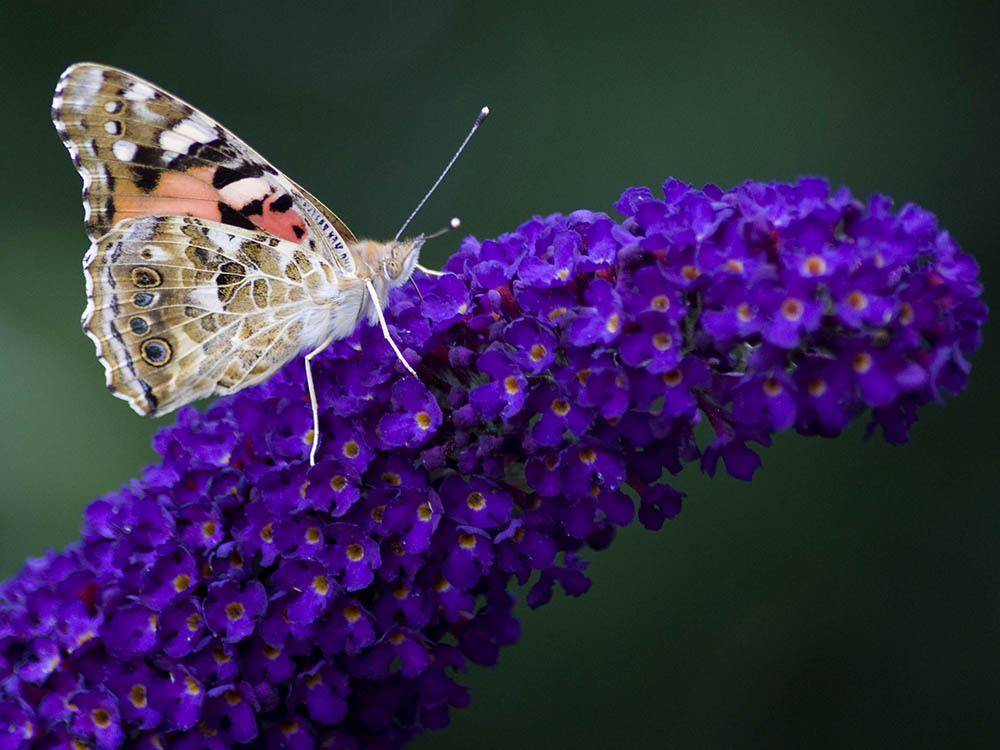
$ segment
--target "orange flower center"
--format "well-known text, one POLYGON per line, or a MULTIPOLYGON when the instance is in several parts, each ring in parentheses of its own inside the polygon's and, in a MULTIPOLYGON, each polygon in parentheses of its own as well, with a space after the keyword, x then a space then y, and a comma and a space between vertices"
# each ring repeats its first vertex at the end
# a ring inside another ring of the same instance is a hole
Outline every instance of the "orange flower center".
POLYGON ((852 367, 854 371, 860 374, 864 374, 870 370, 873 364, 873 360, 870 354, 866 352, 859 352, 852 358, 852 367))
POLYGON ((813 276, 821 275, 826 272, 827 265, 825 260, 821 257, 816 255, 810 255, 805 261, 804 265, 806 272, 813 276))
POLYGON ((802 316, 804 312, 804 305, 799 299, 789 298, 784 301, 781 306, 781 313, 786 319, 792 322, 798 321, 802 316))

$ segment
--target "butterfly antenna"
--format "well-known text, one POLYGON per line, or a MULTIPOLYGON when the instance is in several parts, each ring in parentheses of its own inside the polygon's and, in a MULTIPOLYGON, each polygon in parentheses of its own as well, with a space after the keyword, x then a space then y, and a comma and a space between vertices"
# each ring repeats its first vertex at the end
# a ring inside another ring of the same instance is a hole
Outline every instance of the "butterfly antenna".
POLYGON ((398 240, 405 229, 439 185, 456 161, 486 117, 490 114, 489 108, 484 106, 480 111, 472 127, 453 156, 437 179, 416 207, 411 213, 395 235, 394 240, 398 240))

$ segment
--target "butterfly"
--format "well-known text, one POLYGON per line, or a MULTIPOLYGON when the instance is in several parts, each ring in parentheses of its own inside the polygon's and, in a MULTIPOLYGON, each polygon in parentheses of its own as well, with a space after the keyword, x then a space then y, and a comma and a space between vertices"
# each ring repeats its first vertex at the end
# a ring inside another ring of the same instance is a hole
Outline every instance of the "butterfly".
POLYGON ((310 462, 314 462, 320 429, 310 361, 331 342, 348 336, 362 322, 377 323, 408 372, 417 376, 390 336, 383 312, 390 291, 408 281, 416 269, 437 275, 417 263, 426 236, 383 243, 358 239, 334 213, 220 124, 180 99, 128 72, 95 63, 78 63, 64 70, 55 89, 51 112, 54 125, 83 181, 84 221, 91 243, 83 261, 88 302, 81 323, 106 371, 107 387, 141 415, 160 416, 201 397, 231 393, 263 381, 303 350, 314 424, 310 462))

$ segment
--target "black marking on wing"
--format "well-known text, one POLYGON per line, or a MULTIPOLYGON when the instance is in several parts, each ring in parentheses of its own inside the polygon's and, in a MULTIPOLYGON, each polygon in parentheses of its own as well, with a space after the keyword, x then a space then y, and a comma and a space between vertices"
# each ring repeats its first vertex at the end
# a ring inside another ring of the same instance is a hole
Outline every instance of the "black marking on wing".
POLYGON ((115 179, 110 169, 109 165, 106 163, 102 165, 107 192, 114 194, 115 183, 115 179))
MULTIPOLYGON (((216 189, 221 189, 234 182, 247 178, 253 178, 262 176, 264 170, 258 165, 246 162, 241 162, 235 169, 224 166, 219 166, 216 171, 213 177, 212 184, 216 189)), ((205 159, 203 154, 198 155, 205 159)))
POLYGON ((245 229, 259 229, 256 225, 242 214, 227 204, 220 201, 217 205, 220 212, 222 223, 245 229))
POLYGON ((158 185, 161 173, 156 167, 138 165, 130 168, 133 175, 134 183, 139 189, 147 193, 152 192, 158 185))
POLYGON ((248 217, 255 215, 263 215, 263 202, 259 199, 255 199, 244 206, 240 209, 240 213, 248 217))
POLYGON ((287 192, 272 202, 270 207, 272 211, 283 213, 289 210, 293 205, 292 197, 287 192))
MULTIPOLYGON (((127 368, 133 377, 137 377, 136 374, 133 360, 129 353, 127 345, 123 337, 116 327, 113 322, 108 325, 111 334, 121 347, 127 368)), ((114 386, 108 383, 108 388, 111 392, 115 392, 114 386)))
POLYGON ((151 417, 156 416, 156 412, 158 407, 158 398, 153 394, 152 389, 146 381, 138 378, 137 380, 150 407, 147 416, 151 417))
POLYGON ((232 183, 243 179, 243 175, 234 170, 224 166, 219 166, 214 173, 212 181, 212 186, 218 190, 232 183))
POLYGON ((235 262, 227 262, 220 267, 220 271, 216 279, 217 286, 229 286, 241 283, 245 278, 245 270, 243 266, 235 262))

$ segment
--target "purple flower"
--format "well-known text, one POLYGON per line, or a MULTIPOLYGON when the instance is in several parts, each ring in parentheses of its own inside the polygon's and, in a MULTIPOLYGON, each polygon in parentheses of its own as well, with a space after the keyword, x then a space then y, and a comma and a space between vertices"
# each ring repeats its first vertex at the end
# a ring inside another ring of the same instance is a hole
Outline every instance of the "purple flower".
POLYGON ((381 558, 378 544, 352 523, 336 523, 330 525, 327 530, 334 541, 327 558, 330 569, 334 574, 339 576, 346 591, 356 591, 369 585, 374 578, 374 571, 380 566, 381 558))
POLYGON ((225 684, 212 688, 207 694, 205 712, 203 722, 203 732, 212 735, 216 735, 227 748, 235 743, 245 743, 255 738, 259 732, 256 717, 260 710, 260 704, 252 688, 246 682, 237 684, 225 684))
POLYGON ((349 685, 349 677, 330 666, 321 663, 308 670, 301 672, 298 676, 291 694, 293 704, 304 704, 309 717, 319 723, 333 725, 339 724, 347 712, 347 704, 345 698, 350 692, 349 685))
POLYGON ((194 726, 200 718, 205 697, 203 685, 181 664, 168 671, 168 677, 154 684, 154 690, 149 699, 164 718, 159 728, 168 732, 175 731, 181 732, 194 726))
POLYGON ((468 396, 470 402, 476 413, 483 418, 490 419, 500 416, 507 421, 520 411, 525 402, 527 394, 527 379, 520 369, 502 349, 490 349, 481 355, 476 365, 478 370, 492 378, 491 382, 479 386, 471 390, 468 396))
POLYGON ((290 622, 301 623, 312 623, 322 615, 331 601, 336 597, 338 585, 332 578, 330 570, 323 564, 312 561, 294 561, 290 560, 280 564, 275 574, 275 579, 282 588, 293 593, 290 599, 287 603, 283 613, 290 622))
POLYGON ((667 314, 656 311, 650 311, 639 314, 634 321, 634 332, 627 333, 623 336, 619 351, 620 359, 624 364, 641 371, 662 373, 676 368, 680 361, 682 353, 681 345, 682 337, 679 327, 667 314))
POLYGON ((587 288, 583 298, 593 307, 583 307, 570 324, 569 337, 573 346, 584 347, 600 342, 606 345, 616 339, 621 332, 623 311, 621 298, 609 282, 596 277, 587 288))
POLYGON ((530 286, 544 288, 564 285, 570 282, 581 246, 581 238, 578 233, 569 231, 558 231, 550 238, 546 234, 542 244, 547 240, 550 244, 546 247, 539 248, 542 252, 527 254, 521 261, 518 271, 518 277, 530 286))
POLYGON ((254 632, 254 621, 265 611, 267 596, 265 588, 259 581, 253 580, 248 581, 245 587, 232 580, 225 580, 210 584, 205 601, 206 620, 209 627, 225 641, 232 642, 243 640, 254 632))
POLYGON ((100 686, 74 694, 72 698, 74 709, 70 726, 74 735, 84 738, 94 747, 104 750, 115 748, 121 743, 125 736, 117 701, 114 695, 100 686))
POLYGON ((986 316, 975 264, 925 210, 909 205, 896 212, 882 195, 864 204, 817 178, 790 184, 748 182, 728 191, 667 180, 660 198, 647 188, 629 188, 615 205, 624 220, 589 211, 535 218, 494 240, 465 239, 440 278, 419 277, 419 291, 400 287, 389 302, 391 329, 420 377, 404 373, 378 327, 363 327, 314 362, 322 434, 316 466, 308 465, 312 424, 301 360, 292 362, 270 381, 215 402, 203 416, 189 407, 153 440, 163 459, 121 490, 94 501, 85 513, 81 540, 59 555, 51 552, 0 586, 0 749, 63 746, 178 748, 401 746, 422 730, 441 728, 470 697, 456 679, 468 662, 489 665, 520 635, 511 586, 531 583, 526 602, 541 607, 558 587, 573 597, 589 589, 582 549, 603 550, 632 519, 653 530, 680 512, 684 495, 661 478, 691 463, 750 480, 775 431, 834 437, 865 411, 890 442, 904 442, 920 407, 964 388, 986 316))
POLYGON ((392 389, 391 402, 393 411, 383 416, 379 422, 377 434, 382 440, 382 446, 388 448, 403 446, 418 446, 430 440, 441 423, 442 417, 441 409, 431 393, 418 381, 412 378, 399 381, 392 389))
POLYGON ((561 445, 564 431, 568 429, 575 437, 582 437, 591 421, 590 412, 568 393, 546 385, 539 385, 533 392, 529 401, 529 406, 534 413, 542 416, 532 428, 531 435, 541 445, 561 445))
POLYGON ((165 653, 174 658, 181 658, 195 650, 205 636, 204 614, 200 600, 192 595, 171 602, 159 614, 157 624, 160 642, 165 653))
POLYGON ((423 296, 420 307, 421 313, 432 322, 442 325, 452 321, 466 314, 469 309, 469 289, 467 285, 459 276, 448 274, 434 282, 426 284, 428 288, 427 293, 423 296))
POLYGON ((509 324, 504 335, 504 342, 509 345, 512 358, 525 375, 537 375, 546 369, 554 362, 557 345, 556 337, 547 326, 528 318, 520 318, 509 324))
POLYGON ((463 480, 459 475, 450 475, 442 482, 441 495, 448 516, 463 524, 484 529, 499 529, 508 525, 513 507, 513 498, 499 486, 486 480, 475 477, 468 481, 463 480))
POLYGON ((759 284, 751 295, 752 306, 763 315, 764 320, 762 334, 767 341, 785 349, 798 347, 803 335, 813 333, 819 328, 823 311, 823 304, 816 286, 793 277, 782 283, 759 284))

